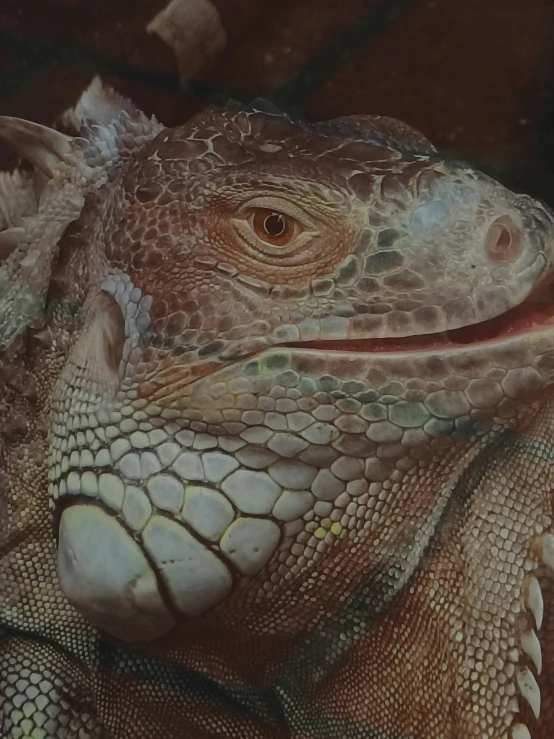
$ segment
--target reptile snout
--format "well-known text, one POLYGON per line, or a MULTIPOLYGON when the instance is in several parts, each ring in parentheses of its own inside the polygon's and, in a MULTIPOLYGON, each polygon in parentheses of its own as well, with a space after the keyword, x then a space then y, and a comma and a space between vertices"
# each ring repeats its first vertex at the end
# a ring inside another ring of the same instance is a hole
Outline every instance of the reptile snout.
POLYGON ((554 261, 554 212, 545 204, 526 195, 520 195, 518 198, 518 205, 523 215, 523 221, 525 229, 536 239, 548 265, 552 265, 554 261))

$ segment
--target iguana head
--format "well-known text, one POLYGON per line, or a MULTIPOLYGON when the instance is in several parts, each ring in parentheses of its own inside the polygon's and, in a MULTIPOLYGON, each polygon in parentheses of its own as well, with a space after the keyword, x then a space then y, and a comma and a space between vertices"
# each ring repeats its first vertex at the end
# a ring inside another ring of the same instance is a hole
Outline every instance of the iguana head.
MULTIPOLYGON (((50 294, 48 323, 66 359, 53 402, 49 479, 62 587, 70 601, 91 621, 118 639, 134 642, 205 627, 269 634, 305 643, 310 668, 303 678, 331 709, 341 693, 326 694, 328 675, 354 674, 372 701, 355 711, 374 723, 384 699, 380 686, 350 659, 355 648, 387 662, 383 681, 402 693, 404 663, 428 676, 428 696, 444 695, 452 723, 466 736, 496 736, 518 719, 518 690, 536 715, 541 648, 535 633, 542 621, 540 573, 554 559, 547 441, 534 440, 554 378, 554 308, 549 292, 553 255, 554 217, 540 202, 513 193, 464 163, 447 161, 419 134, 391 119, 357 117, 312 126, 256 111, 210 110, 174 130, 154 126, 129 146, 138 119, 130 114, 81 130, 83 139, 73 143, 85 204, 78 222, 66 233, 53 269, 58 285, 50 294), (394 633, 417 632, 414 644, 396 652, 394 633), (324 646, 330 633, 338 635, 332 654, 324 646), (92 161, 103 174, 91 184, 92 161)), ((398 716, 398 731, 419 731, 429 720, 398 716)), ((283 681, 304 667, 284 666, 283 681)), ((430 699, 427 716, 445 705, 430 699)))

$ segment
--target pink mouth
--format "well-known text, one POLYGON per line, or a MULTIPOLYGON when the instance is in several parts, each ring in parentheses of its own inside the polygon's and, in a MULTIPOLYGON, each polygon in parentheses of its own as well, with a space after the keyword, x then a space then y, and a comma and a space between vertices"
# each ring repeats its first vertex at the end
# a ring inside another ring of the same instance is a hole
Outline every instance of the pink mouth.
POLYGON ((527 300, 501 315, 483 322, 451 330, 430 334, 402 337, 367 339, 353 339, 287 343, 286 346, 294 348, 354 353, 404 352, 428 350, 438 348, 459 348, 470 344, 474 345, 500 341, 509 337, 532 333, 548 325, 554 326, 554 303, 537 303, 527 300))

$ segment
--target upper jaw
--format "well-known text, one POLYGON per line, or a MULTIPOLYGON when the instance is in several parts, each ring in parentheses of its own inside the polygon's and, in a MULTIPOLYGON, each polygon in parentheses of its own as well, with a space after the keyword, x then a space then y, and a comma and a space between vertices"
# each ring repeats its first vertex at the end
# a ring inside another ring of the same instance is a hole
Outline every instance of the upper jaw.
MULTIPOLYGON (((226 350, 227 357, 235 359, 259 353, 264 350, 282 346, 299 350, 358 353, 379 353, 463 348, 469 345, 497 342, 544 330, 554 325, 554 271, 550 271, 526 297, 514 306, 505 304, 503 311, 493 312, 492 316, 479 320, 476 315, 477 311, 467 311, 466 316, 474 316, 472 321, 451 321, 449 327, 446 321, 435 313, 436 321, 430 325, 428 331, 415 330, 396 334, 377 329, 385 327, 384 321, 379 325, 378 319, 383 317, 370 314, 358 316, 353 320, 336 316, 329 316, 320 320, 308 319, 297 325, 279 326, 271 337, 256 337, 226 350), (355 330, 359 327, 373 327, 373 331, 355 330)), ((497 293, 504 299, 505 294, 497 293)))

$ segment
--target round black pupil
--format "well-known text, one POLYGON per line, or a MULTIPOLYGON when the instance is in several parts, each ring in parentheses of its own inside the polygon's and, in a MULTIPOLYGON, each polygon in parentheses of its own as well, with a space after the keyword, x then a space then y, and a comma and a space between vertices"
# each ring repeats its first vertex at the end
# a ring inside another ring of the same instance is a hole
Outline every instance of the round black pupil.
POLYGON ((273 213, 267 217, 264 222, 264 227, 268 235, 275 237, 281 236, 284 233, 286 226, 284 217, 278 213, 273 213))

